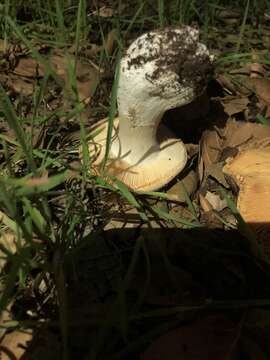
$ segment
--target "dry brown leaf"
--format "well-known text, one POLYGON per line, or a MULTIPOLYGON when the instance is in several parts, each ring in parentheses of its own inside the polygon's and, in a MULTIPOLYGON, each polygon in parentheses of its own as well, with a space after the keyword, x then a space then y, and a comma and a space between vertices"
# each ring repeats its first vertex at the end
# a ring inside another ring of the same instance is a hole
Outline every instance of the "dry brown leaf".
POLYGON ((168 196, 169 199, 173 201, 185 202, 186 200, 185 194, 183 190, 183 185, 189 197, 191 195, 196 191, 198 183, 198 178, 196 172, 192 170, 185 177, 169 188, 166 192, 168 196))
POLYGON ((221 102, 224 108, 225 113, 227 113, 229 117, 240 112, 244 111, 247 107, 249 103, 249 99, 246 97, 232 97, 226 96, 221 102))
POLYGON ((265 78, 249 78, 245 80, 244 84, 247 88, 255 93, 258 99, 262 101, 268 105, 270 105, 270 80, 265 78))
POLYGON ((113 50, 114 44, 116 39, 117 31, 116 29, 112 29, 108 34, 106 40, 105 46, 107 51, 109 55, 111 55, 113 50))
POLYGON ((223 162, 216 162, 218 163, 211 164, 208 168, 208 175, 215 179, 217 182, 226 188, 228 188, 229 187, 224 175, 223 170, 223 162))
POLYGON ((269 25, 266 26, 262 26, 261 29, 262 33, 261 34, 261 38, 262 42, 267 50, 268 49, 270 48, 270 34, 269 25))
MULTIPOLYGON (((222 19, 225 24, 237 24, 239 23, 241 19, 241 15, 239 11, 227 8, 219 8, 216 10, 216 14, 219 19, 222 19)), ((238 37, 236 34, 235 37, 234 43, 237 43, 238 37)))
POLYGON ((4 52, 6 49, 6 43, 4 39, 0 39, 0 52, 4 52))
MULTIPOLYGON (((88 44, 84 44, 81 46, 80 53, 86 58, 96 58, 100 51, 104 48, 102 45, 92 44, 86 43, 88 44)), ((105 48, 108 54, 111 55, 112 51, 113 51, 114 45, 116 39, 117 29, 113 29, 107 34, 105 42, 105 48)), ((69 53, 74 55, 75 53, 75 45, 69 48, 69 53)))
POLYGON ((201 214, 200 219, 200 224, 208 229, 224 229, 224 225, 223 224, 217 216, 215 211, 211 210, 210 211, 204 212, 201 214))
POLYGON ((245 81, 245 84, 249 90, 253 91, 258 99, 259 102, 257 106, 264 113, 267 118, 270 118, 270 80, 265 78, 253 77, 251 77, 245 81))
MULTIPOLYGON (((194 217, 190 211, 188 210, 184 204, 176 203, 171 207, 171 208, 169 212, 172 215, 177 218, 181 218, 191 222, 194 221, 194 217)), ((180 222, 175 222, 173 226, 179 228, 183 228, 183 224, 179 223, 180 222)))
POLYGON ((110 213, 110 221, 105 225, 104 230, 105 231, 112 230, 110 229, 129 228, 138 228, 140 227, 142 222, 140 217, 136 208, 127 208, 129 209, 124 209, 126 210, 122 212, 118 211, 120 210, 113 212, 110 213))
POLYGON ((93 67, 89 65, 78 63, 77 70, 77 86, 79 98, 80 101, 89 102, 91 97, 93 94, 99 81, 99 72, 93 67))
POLYGON ((107 18, 108 17, 112 17, 114 13, 114 10, 110 7, 104 6, 97 10, 98 11, 93 12, 93 15, 97 15, 101 17, 107 18))
POLYGON ((171 331, 157 339, 140 357, 141 360, 227 360, 236 360, 238 351, 237 347, 238 333, 238 328, 234 323, 222 316, 210 316, 210 317, 200 320, 190 325, 179 328, 171 331))
POLYGON ((223 89, 227 91, 227 93, 234 94, 236 94, 238 91, 237 87, 233 81, 232 81, 231 77, 226 76, 222 74, 219 74, 216 79, 219 84, 220 84, 223 89))
POLYGON ((206 130, 203 134, 201 138, 200 145, 200 156, 199 154, 200 161, 198 161, 203 163, 203 172, 200 172, 200 181, 202 181, 203 177, 207 174, 208 177, 209 172, 208 170, 210 165, 214 164, 218 161, 222 147, 223 140, 222 138, 216 130, 206 130))
POLYGON ((85 48, 83 50, 83 54, 88 58, 96 58, 96 57, 100 51, 102 47, 100 45, 94 44, 90 44, 85 48))
POLYGON ((22 94, 26 96, 32 95, 34 90, 34 82, 30 79, 24 79, 17 76, 9 76, 8 83, 8 87, 13 91, 17 93, 22 94))
MULTIPOLYGON (((10 252, 14 254, 17 250, 16 242, 16 238, 15 234, 9 231, 4 231, 6 232, 1 232, 0 238, 0 242, 1 246, 8 250, 10 252)), ((0 273, 6 263, 6 254, 0 248, 0 273)), ((3 220, 1 219, 0 219, 1 221, 3 220)), ((1 214, 0 215, 2 218, 1 214)))
MULTIPOLYGON (((44 76, 45 72, 44 66, 31 57, 21 57, 13 72, 13 75, 8 77, 8 85, 14 92, 21 93, 25 95, 30 95, 33 93, 35 84, 34 80, 37 76, 40 77, 44 76)), ((76 64, 77 87, 79 100, 88 103, 98 84, 100 76, 99 70, 95 67, 89 64, 83 63, 78 60, 76 64)), ((71 93, 71 89, 68 72, 68 60, 63 51, 59 50, 56 52, 48 59, 57 75, 63 80, 69 93, 71 93)), ((108 50, 112 52, 114 37, 113 31, 108 38, 108 50)), ((74 56, 69 54, 69 60, 74 62, 74 56)))
POLYGON ((250 77, 255 78, 257 78, 264 75, 265 70, 263 65, 259 63, 255 62, 249 65, 250 73, 250 77))
MULTIPOLYGON (((88 103, 97 86, 99 81, 100 75, 98 70, 92 66, 88 64, 83 64, 79 61, 77 61, 76 69, 77 81, 77 88, 78 92, 79 100, 88 103)), ((53 55, 50 60, 56 72, 64 81, 67 87, 69 92, 71 92, 71 90, 68 73, 68 64, 67 59, 64 53, 58 52, 58 54, 53 55)))
POLYGON ((21 59, 20 57, 18 64, 13 71, 13 73, 19 76, 25 77, 36 78, 37 76, 42 77, 45 75, 45 70, 44 65, 39 63, 34 59, 30 57, 22 57, 21 59))
POLYGON ((226 200, 219 198, 221 197, 217 194, 209 191, 207 191, 205 197, 205 198, 211 205, 213 209, 219 212, 226 208, 227 207, 227 203, 226 200))
POLYGON ((7 334, 6 334, 0 344, 0 359, 3 360, 17 360, 21 359, 26 350, 28 343, 31 342, 32 338, 32 330, 16 330, 12 332, 7 334))
POLYGON ((201 207, 204 212, 208 212, 213 210, 213 207, 212 206, 206 198, 200 193, 199 196, 200 205, 201 207))
POLYGON ((200 182, 206 179, 209 175, 210 171, 210 167, 217 163, 219 160, 222 149, 222 146, 224 142, 225 137, 223 134, 228 126, 233 128, 237 126, 233 122, 228 121, 226 125, 225 129, 211 130, 206 130, 201 137, 199 155, 199 164, 198 169, 200 182))

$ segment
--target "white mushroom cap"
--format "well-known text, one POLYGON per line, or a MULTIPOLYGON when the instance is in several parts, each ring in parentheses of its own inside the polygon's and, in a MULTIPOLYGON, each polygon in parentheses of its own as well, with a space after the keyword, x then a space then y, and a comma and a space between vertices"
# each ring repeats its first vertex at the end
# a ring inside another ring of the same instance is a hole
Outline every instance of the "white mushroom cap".
MULTIPOLYGON (((163 126, 158 126, 165 111, 175 107, 184 105, 192 101, 204 90, 211 71, 211 65, 208 51, 204 45, 198 42, 198 31, 188 26, 181 28, 168 28, 164 30, 152 31, 141 36, 131 44, 121 61, 118 94, 119 121, 115 125, 115 131, 110 150, 110 158, 106 167, 107 172, 114 175, 132 189, 149 190, 155 190, 165 185, 177 175, 185 166, 187 159, 186 149, 180 139, 176 139, 170 131, 163 126)), ((106 124, 104 130, 95 138, 95 142, 100 144, 101 152, 93 164, 98 173, 98 167, 104 156, 105 148, 106 124)), ((90 144, 90 151, 94 146, 90 144)))
POLYGON ((158 118, 161 112, 184 105, 190 102, 200 94, 205 87, 210 68, 209 53, 205 45, 198 42, 199 38, 199 33, 197 29, 187 26, 180 28, 168 28, 164 30, 151 31, 137 38, 130 46, 121 61, 118 94, 118 108, 120 116, 128 116, 132 115, 133 121, 138 126, 151 126, 153 118, 158 118))

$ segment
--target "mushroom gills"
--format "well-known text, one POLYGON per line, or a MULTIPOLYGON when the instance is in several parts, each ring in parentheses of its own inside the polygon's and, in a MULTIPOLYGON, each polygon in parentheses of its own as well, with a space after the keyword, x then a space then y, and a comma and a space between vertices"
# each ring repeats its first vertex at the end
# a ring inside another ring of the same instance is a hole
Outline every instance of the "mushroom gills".
MULTIPOLYGON (((106 172, 116 177, 124 183, 130 188, 135 190, 150 191, 158 189, 164 186, 176 176, 185 166, 187 159, 187 153, 184 145, 182 141, 174 136, 168 128, 161 124, 158 128, 157 137, 159 146, 159 150, 154 158, 148 159, 147 155, 134 165, 129 164, 125 159, 125 155, 117 154, 110 150, 109 157, 106 164, 106 172)), ((101 120, 100 125, 95 127, 96 135, 89 144, 89 152, 93 155, 94 159, 91 166, 97 175, 101 175, 106 148, 106 141, 108 126, 108 122, 101 120)), ((118 131, 119 118, 115 118, 112 136, 112 142, 120 142, 117 135, 118 131)))

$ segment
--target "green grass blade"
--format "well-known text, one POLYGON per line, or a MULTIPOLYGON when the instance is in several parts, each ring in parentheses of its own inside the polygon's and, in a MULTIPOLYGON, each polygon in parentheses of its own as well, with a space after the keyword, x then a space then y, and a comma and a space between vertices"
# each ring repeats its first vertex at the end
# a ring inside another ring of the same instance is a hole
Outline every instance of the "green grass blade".
POLYGON ((237 220, 239 230, 247 240, 251 251, 253 255, 269 263, 269 261, 264 253, 258 244, 256 237, 256 235, 247 223, 245 222, 237 208, 233 200, 227 194, 224 190, 225 189, 220 188, 219 190, 222 196, 226 201, 228 206, 237 220))
POLYGON ((13 30, 16 34, 31 52, 33 57, 40 63, 44 66, 45 70, 45 73, 49 73, 51 75, 58 85, 64 88, 64 81, 56 73, 52 68, 50 64, 42 57, 32 44, 24 35, 20 29, 10 17, 7 17, 7 21, 13 30))
POLYGON ((178 217, 166 212, 161 209, 157 207, 152 207, 152 210, 161 218, 165 220, 173 221, 179 223, 188 227, 189 228, 201 227, 201 225, 199 224, 194 223, 190 222, 189 221, 178 217))
POLYGON ((140 5, 138 9, 133 17, 130 22, 125 32, 124 33, 123 38, 127 39, 127 36, 132 28, 134 24, 138 18, 145 6, 145 2, 143 1, 140 5))
POLYGON ((260 114, 259 113, 256 117, 256 121, 259 123, 268 127, 270 126, 270 124, 269 120, 268 120, 263 116, 260 114))
POLYGON ((249 10, 250 1, 248 0, 247 0, 246 5, 242 22, 240 29, 240 31, 238 39, 236 46, 236 52, 238 53, 240 49, 240 48, 243 38, 245 30, 246 22, 247 22, 247 18, 249 10))
POLYGON ((11 102, 9 98, 6 94, 2 86, 0 84, 0 98, 1 110, 4 114, 7 121, 11 129, 13 129, 15 133, 19 143, 23 151, 29 167, 33 173, 36 169, 32 153, 31 148, 27 142, 26 141, 26 136, 22 128, 18 118, 15 112, 11 102))
POLYGON ((39 178, 32 180, 33 179, 26 179, 12 180, 12 184, 15 185, 20 185, 20 188, 17 189, 16 194, 18 197, 22 196, 26 196, 35 195, 41 193, 47 192, 52 189, 56 187, 65 181, 68 177, 69 171, 62 172, 64 173, 54 175, 52 176, 39 182, 39 178), (35 180, 36 180, 36 184, 35 185, 35 180))
POLYGON ((26 198, 25 199, 24 197, 23 202, 33 222, 38 229, 40 233, 44 233, 46 224, 46 222, 44 218, 38 209, 32 206, 31 202, 26 198))
POLYGON ((112 134, 113 126, 113 122, 116 115, 117 109, 117 92, 119 79, 120 71, 120 67, 121 51, 118 52, 115 74, 114 82, 113 84, 111 98, 110 102, 110 106, 108 122, 108 128, 106 142, 106 147, 105 154, 103 162, 103 170, 105 169, 106 163, 107 162, 110 150, 112 134))
POLYGON ((163 29, 165 24, 164 11, 164 0, 158 0, 158 7, 159 21, 159 25, 161 29, 163 29))
POLYGON ((187 191, 183 181, 180 180, 180 184, 182 191, 182 192, 184 195, 185 201, 191 214, 192 214, 195 220, 199 223, 199 222, 196 211, 187 191))
POLYGON ((134 196, 124 183, 115 178, 114 179, 114 183, 124 198, 125 197, 128 201, 129 203, 137 209, 139 214, 143 221, 148 221, 148 219, 142 208, 134 196))

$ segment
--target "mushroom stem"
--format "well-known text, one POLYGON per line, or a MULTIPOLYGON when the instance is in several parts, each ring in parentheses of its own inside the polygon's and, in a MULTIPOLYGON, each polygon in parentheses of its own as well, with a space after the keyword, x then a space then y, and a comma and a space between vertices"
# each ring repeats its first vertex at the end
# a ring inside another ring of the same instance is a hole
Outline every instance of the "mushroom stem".
POLYGON ((163 114, 163 113, 153 118, 149 126, 133 126, 134 120, 127 116, 119 114, 119 122, 118 137, 119 141, 114 141, 112 145, 111 152, 116 155, 119 154, 122 160, 131 163, 135 165, 143 161, 150 161, 155 158, 160 150, 160 146, 157 139, 157 129, 163 114))

